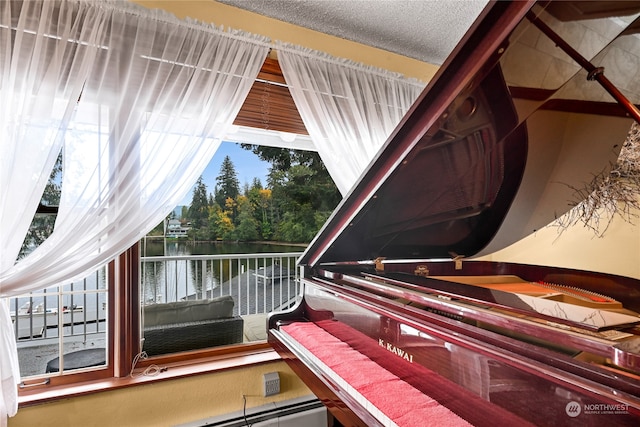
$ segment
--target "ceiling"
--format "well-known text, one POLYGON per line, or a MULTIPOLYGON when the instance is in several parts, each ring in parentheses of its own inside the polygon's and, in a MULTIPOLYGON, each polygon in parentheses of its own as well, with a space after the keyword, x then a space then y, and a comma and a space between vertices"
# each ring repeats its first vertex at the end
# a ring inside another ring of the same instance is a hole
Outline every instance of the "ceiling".
POLYGON ((436 65, 441 65, 487 3, 485 0, 293 0, 218 0, 218 2, 327 34, 374 47, 436 65))

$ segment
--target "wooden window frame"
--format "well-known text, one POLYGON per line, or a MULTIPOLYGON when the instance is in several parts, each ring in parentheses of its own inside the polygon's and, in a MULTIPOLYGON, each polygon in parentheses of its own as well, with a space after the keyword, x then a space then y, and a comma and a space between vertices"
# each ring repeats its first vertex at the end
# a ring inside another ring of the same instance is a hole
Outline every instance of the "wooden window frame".
POLYGON ((97 367, 77 372, 48 377, 46 383, 40 378, 29 379, 19 391, 19 406, 26 406, 103 391, 202 374, 280 360, 280 358, 267 342, 248 343, 163 355, 141 360, 133 368, 133 362, 140 350, 140 245, 137 243, 108 264, 108 298, 107 340, 108 344, 107 367, 97 367), (145 376, 144 372, 151 364, 161 367, 163 375, 145 376))

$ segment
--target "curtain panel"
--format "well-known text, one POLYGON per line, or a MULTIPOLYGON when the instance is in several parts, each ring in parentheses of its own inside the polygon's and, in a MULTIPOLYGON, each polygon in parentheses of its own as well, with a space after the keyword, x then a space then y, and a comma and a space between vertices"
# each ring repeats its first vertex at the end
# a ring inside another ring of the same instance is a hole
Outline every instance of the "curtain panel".
POLYGON ((276 44, 280 66, 294 101, 312 140, 336 185, 343 196, 349 191, 424 88, 426 84, 415 79, 405 78, 398 74, 366 66, 301 47, 280 42, 276 44))
MULTIPOLYGON (((34 1, 0 3, 0 95, 2 99, 0 119, 0 232, 3 248, 0 258, 0 297, 5 298, 80 278, 115 258, 163 220, 187 193, 209 162, 242 105, 270 48, 266 39, 190 21, 186 22, 160 11, 151 11, 123 1, 34 1), (63 152, 63 173, 60 206, 53 233, 43 244, 17 263, 16 259, 59 151, 63 152)), ((17 409, 17 351, 7 304, 3 300, 0 304, 0 425, 6 425, 6 415, 14 415, 17 409)))

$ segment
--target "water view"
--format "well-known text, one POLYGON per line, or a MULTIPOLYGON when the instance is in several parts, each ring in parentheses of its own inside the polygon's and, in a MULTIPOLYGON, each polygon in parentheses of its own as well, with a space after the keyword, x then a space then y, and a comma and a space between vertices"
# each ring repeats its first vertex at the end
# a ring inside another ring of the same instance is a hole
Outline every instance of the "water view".
POLYGON ((292 245, 253 243, 191 242, 179 240, 159 239, 155 240, 147 239, 142 245, 143 258, 141 267, 143 304, 152 304, 172 302, 191 299, 207 299, 231 294, 235 302, 234 315, 245 315, 268 312, 288 304, 295 296, 297 289, 297 277, 296 260, 305 247, 292 245))
MULTIPOLYGON (((141 243, 141 279, 142 305, 148 305, 187 300, 232 296, 234 303, 233 316, 243 316, 246 341, 264 340, 264 316, 271 311, 285 309, 294 304, 300 290, 295 262, 305 247, 292 245, 249 243, 192 242, 161 238, 157 239, 144 239, 141 243)), ((81 281, 45 290, 12 300, 11 308, 15 331, 18 338, 21 373, 24 377, 45 372, 45 364, 60 354, 60 343, 65 353, 88 348, 104 348, 106 339, 107 289, 106 272, 102 269, 81 281)))
POLYGON ((141 243, 142 256, 165 256, 188 255, 204 255, 237 254, 272 253, 295 252, 301 252, 305 250, 306 245, 300 245, 281 243, 241 242, 236 243, 232 242, 214 242, 188 241, 177 239, 151 238, 146 238, 141 243))

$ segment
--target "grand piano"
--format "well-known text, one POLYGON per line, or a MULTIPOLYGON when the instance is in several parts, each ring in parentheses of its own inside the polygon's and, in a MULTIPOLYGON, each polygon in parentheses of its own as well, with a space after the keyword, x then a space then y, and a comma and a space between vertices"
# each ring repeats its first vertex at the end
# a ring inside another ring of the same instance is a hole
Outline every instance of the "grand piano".
POLYGON ((640 98, 640 3, 627 1, 547 2, 493 2, 488 5, 302 256, 303 293, 299 304, 287 311, 272 314, 268 320, 268 341, 330 410, 339 426, 520 425, 640 425, 640 279, 566 268, 478 260, 537 231, 570 209, 577 190, 614 165, 631 126, 640 120, 637 104, 640 98))

